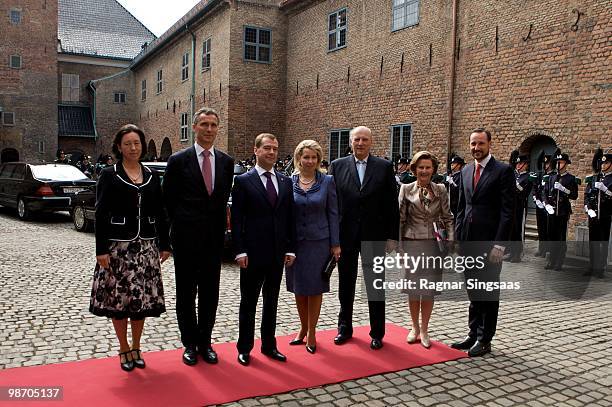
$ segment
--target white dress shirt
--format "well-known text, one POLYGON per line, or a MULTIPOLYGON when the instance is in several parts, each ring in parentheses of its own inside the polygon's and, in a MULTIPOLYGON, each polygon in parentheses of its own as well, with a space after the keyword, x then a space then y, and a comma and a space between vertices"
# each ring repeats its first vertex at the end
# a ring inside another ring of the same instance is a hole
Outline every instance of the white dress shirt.
POLYGON ((267 177, 263 173, 270 172, 272 175, 271 179, 278 196, 279 187, 278 189, 278 182, 276 174, 273 168, 269 171, 264 169, 257 164, 255 166, 255 170, 257 171, 258 175, 264 186, 265 190, 267 186, 267 177))

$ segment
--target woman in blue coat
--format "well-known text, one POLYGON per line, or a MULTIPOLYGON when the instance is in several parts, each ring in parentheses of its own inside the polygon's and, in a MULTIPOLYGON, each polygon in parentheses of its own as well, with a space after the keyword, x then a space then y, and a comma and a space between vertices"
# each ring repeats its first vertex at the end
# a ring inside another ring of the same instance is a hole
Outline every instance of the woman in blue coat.
POLYGON ((340 253, 338 207, 335 182, 332 176, 323 174, 320 169, 322 158, 322 148, 315 140, 304 140, 297 145, 294 155, 294 161, 296 172, 293 176, 293 189, 295 204, 295 215, 297 242, 296 257, 294 264, 286 269, 286 277, 287 289, 295 295, 301 326, 300 332, 290 345, 302 345, 306 337, 306 348, 309 353, 316 353, 316 329, 322 302, 322 294, 329 291, 329 281, 323 277, 322 272, 332 255, 338 261, 340 253))

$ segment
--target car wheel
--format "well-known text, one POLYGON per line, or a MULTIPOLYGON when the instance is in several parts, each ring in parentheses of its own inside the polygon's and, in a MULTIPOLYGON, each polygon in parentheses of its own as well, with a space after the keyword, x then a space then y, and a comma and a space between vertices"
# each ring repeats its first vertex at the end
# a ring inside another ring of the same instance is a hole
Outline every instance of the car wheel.
POLYGON ((28 209, 23 198, 19 197, 17 204, 17 214, 19 218, 20 219, 25 221, 30 219, 31 215, 31 213, 28 209))
POLYGON ((91 223, 85 216, 85 211, 83 207, 79 205, 75 207, 72 211, 72 217, 74 226, 76 230, 80 232, 85 232, 91 229, 91 223))

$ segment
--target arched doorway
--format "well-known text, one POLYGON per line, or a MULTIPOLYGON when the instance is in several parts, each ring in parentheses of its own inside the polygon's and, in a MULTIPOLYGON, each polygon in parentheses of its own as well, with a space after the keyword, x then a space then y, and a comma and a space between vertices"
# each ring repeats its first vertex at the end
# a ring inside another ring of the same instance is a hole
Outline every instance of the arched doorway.
POLYGON ((0 153, 0 163, 10 162, 14 162, 19 161, 19 153, 16 149, 12 148, 4 148, 0 153))
POLYGON ((152 138, 148 143, 147 152, 147 160, 152 161, 153 161, 159 158, 157 152, 157 150, 155 142, 152 138))
POLYGON ((170 156, 172 153, 172 147, 170 141, 168 137, 165 137, 162 143, 160 154, 160 161, 167 161, 170 156))
MULTIPOLYGON (((529 155, 530 159, 530 171, 539 173, 543 170, 537 166, 537 160, 543 150, 547 154, 552 155, 555 151, 557 147, 556 143, 552 137, 538 133, 531 135, 524 140, 519 147, 519 151, 521 155, 529 155)), ((527 200, 529 209, 535 209, 535 204, 531 198, 527 200)), ((533 195, 533 188, 532 193, 533 195)))

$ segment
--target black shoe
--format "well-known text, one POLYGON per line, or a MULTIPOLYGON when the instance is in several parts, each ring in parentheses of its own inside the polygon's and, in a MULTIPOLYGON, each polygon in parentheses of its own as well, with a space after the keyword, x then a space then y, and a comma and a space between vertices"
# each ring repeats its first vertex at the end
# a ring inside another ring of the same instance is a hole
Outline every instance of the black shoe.
POLYGON ((248 366, 250 363, 250 357, 249 353, 240 353, 238 356, 238 361, 241 365, 246 366, 248 366))
POLYGON ((334 343, 337 345, 341 345, 347 342, 352 336, 347 334, 339 333, 334 339, 334 343))
POLYGON ((468 336, 462 341, 453 343, 450 348, 452 348, 460 350, 467 350, 469 349, 476 343, 476 339, 473 338, 469 336, 468 336))
POLYGON ((512 263, 519 263, 521 262, 521 258, 519 257, 513 257, 508 260, 512 263))
POLYGON ((552 263, 547 263, 545 267, 543 267, 547 270, 550 270, 554 268, 552 267, 554 267, 552 263))
POLYGON ((131 351, 126 351, 128 352, 120 352, 119 355, 120 361, 120 365, 121 369, 128 372, 133 370, 135 366, 131 356, 131 351))
POLYGON ((200 353, 205 362, 211 364, 217 364, 218 360, 217 353, 213 350, 211 346, 209 346, 204 349, 200 349, 200 353))
POLYGON ((314 354, 316 351, 316 345, 311 345, 313 346, 307 345, 306 344, 306 349, 309 353, 314 354))
POLYGON ((295 346, 296 345, 300 345, 304 344, 304 342, 303 338, 301 339, 295 339, 289 342, 289 345, 295 346))
POLYGON ((473 357, 482 356, 490 352, 491 352, 491 345, 490 343, 486 344, 478 341, 469 349, 468 354, 468 356, 473 357))
POLYGON ((287 361, 287 357, 281 353, 276 349, 271 349, 273 350, 265 351, 261 350, 263 351, 261 353, 273 359, 278 361, 285 362, 287 361))
POLYGON ((192 366, 197 364, 197 351, 195 346, 187 346, 184 351, 182 358, 183 362, 187 365, 192 366))
POLYGON ((603 270, 601 271, 596 272, 596 277, 600 279, 604 279, 605 277, 605 273, 603 270))
POLYGON ((561 265, 556 265, 555 267, 554 265, 554 270, 557 271, 561 271, 563 270, 563 266, 561 265))
POLYGON ((381 339, 379 339, 373 338, 371 341, 370 348, 374 350, 378 350, 382 348, 383 347, 383 343, 381 339))
POLYGON ((593 274, 593 273, 592 269, 589 269, 582 274, 584 276, 592 276, 593 274))
POLYGON ((142 359, 140 349, 132 349, 131 352, 133 352, 131 355, 132 355, 133 362, 135 367, 142 369, 144 369, 146 366, 144 359, 142 359), (134 353, 135 352, 136 353, 136 357, 134 357, 134 353))

